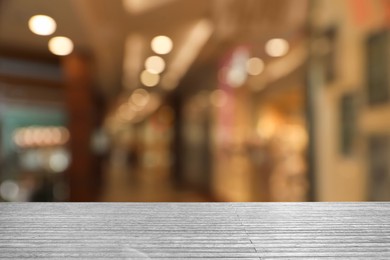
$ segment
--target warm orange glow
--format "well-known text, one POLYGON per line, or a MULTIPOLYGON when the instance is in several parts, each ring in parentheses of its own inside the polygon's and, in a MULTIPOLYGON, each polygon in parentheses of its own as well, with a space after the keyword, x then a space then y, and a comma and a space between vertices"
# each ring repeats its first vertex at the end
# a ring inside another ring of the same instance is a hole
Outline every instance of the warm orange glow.
POLYGON ((61 141, 61 132, 58 128, 52 127, 54 128, 50 128, 51 135, 52 139, 52 143, 60 143, 61 141))
POLYGON ((70 137, 69 131, 64 127, 42 127, 32 126, 25 128, 20 128, 14 131, 13 136, 13 140, 15 144, 19 147, 49 146, 58 145, 62 145, 68 142, 70 137))
POLYGON ((171 2, 175 0, 159 0, 155 1, 135 0, 122 0, 125 10, 132 14, 141 14, 152 10, 167 4, 171 2))
POLYGON ((227 94, 222 90, 214 90, 210 95, 210 100, 211 104, 217 107, 221 107, 225 105, 227 101, 227 94))
POLYGON ((70 133, 69 133, 68 129, 64 128, 66 127, 61 127, 59 128, 61 135, 61 143, 65 143, 69 141, 70 137, 70 133))

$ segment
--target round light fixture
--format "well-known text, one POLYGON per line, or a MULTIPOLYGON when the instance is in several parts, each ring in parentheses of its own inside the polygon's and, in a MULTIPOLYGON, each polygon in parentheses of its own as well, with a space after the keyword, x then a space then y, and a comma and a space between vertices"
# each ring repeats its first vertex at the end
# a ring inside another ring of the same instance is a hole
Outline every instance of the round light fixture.
POLYGON ((65 56, 69 54, 73 51, 74 46, 72 41, 69 38, 65 37, 59 36, 51 39, 50 40, 48 44, 49 50, 54 54, 60 56, 65 56))
POLYGON ((140 79, 142 84, 148 87, 152 87, 156 86, 159 82, 160 80, 160 76, 157 74, 150 73, 149 71, 145 70, 141 73, 140 79))
POLYGON ((285 40, 280 38, 276 38, 268 41, 265 46, 265 49, 268 55, 272 57, 280 57, 286 55, 289 50, 289 43, 285 40))
POLYGON ((251 75, 258 75, 262 73, 264 69, 264 63, 261 59, 256 57, 251 57, 246 63, 246 69, 248 74, 251 75))
POLYGON ((53 34, 55 31, 57 26, 55 20, 52 18, 48 16, 44 15, 35 15, 29 19, 28 25, 30 30, 35 34, 45 36, 53 34))
POLYGON ((164 59, 158 56, 152 56, 148 58, 147 58, 145 62, 145 67, 147 71, 153 74, 159 74, 164 71, 165 67, 165 63, 164 59))
POLYGON ((51 154, 49 158, 49 169, 55 173, 59 173, 64 171, 69 167, 70 161, 70 156, 68 152, 66 150, 62 149, 58 149, 51 154))
POLYGON ((154 52, 158 54, 167 54, 172 51, 173 45, 172 41, 169 37, 161 35, 159 36, 154 37, 151 43, 151 47, 154 52))
POLYGON ((150 97, 148 92, 146 90, 142 89, 138 89, 134 91, 130 98, 133 104, 137 105, 137 106, 141 107, 145 106, 148 102, 150 97))
POLYGON ((127 103, 122 104, 119 108, 119 114, 120 118, 126 121, 129 121, 133 119, 136 115, 135 111, 132 109, 131 108, 131 104, 126 102, 127 103))
POLYGON ((226 79, 227 84, 232 87, 235 88, 241 87, 245 82, 247 78, 247 74, 246 73, 245 68, 243 69, 239 67, 232 67, 234 68, 230 68, 227 74, 226 79))

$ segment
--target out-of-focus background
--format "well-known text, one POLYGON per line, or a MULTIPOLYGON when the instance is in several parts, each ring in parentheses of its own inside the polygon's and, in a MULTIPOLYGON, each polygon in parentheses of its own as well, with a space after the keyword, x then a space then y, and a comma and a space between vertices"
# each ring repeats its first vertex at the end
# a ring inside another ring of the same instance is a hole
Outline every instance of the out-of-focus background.
POLYGON ((390 0, 60 0, 0 0, 0 201, 323 201, 378 201, 390 199, 390 0))

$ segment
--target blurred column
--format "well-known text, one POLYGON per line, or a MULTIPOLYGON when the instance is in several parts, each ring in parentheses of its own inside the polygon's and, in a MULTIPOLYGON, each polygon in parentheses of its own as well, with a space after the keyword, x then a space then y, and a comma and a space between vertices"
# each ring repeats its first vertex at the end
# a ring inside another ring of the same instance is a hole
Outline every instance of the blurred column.
POLYGON ((308 130, 309 139, 307 156, 308 160, 308 169, 309 187, 308 201, 317 201, 318 199, 319 188, 318 171, 318 148, 316 144, 318 139, 322 137, 318 135, 318 119, 319 115, 318 106, 319 101, 318 98, 321 94, 320 89, 323 84, 321 61, 318 56, 318 48, 315 44, 320 34, 315 25, 316 14, 315 10, 318 9, 319 1, 317 0, 309 1, 306 32, 308 37, 308 57, 306 65, 306 113, 308 124, 307 126, 308 130))
POLYGON ((180 96, 180 93, 176 93, 172 98, 171 104, 175 113, 174 118, 175 118, 174 125, 174 133, 172 145, 172 154, 174 157, 172 171, 173 182, 176 188, 180 188, 183 184, 183 138, 182 133, 183 133, 182 129, 183 125, 182 104, 182 96, 180 96))
POLYGON ((95 161, 90 144, 92 135, 96 124, 97 112, 94 100, 94 95, 91 71, 88 58, 82 55, 77 54, 73 54, 63 58, 63 65, 65 77, 66 102, 68 113, 68 126, 71 138, 70 143, 70 149, 72 157, 72 161, 68 173, 68 177, 70 192, 70 201, 96 201, 98 194, 99 177, 94 166, 95 161))

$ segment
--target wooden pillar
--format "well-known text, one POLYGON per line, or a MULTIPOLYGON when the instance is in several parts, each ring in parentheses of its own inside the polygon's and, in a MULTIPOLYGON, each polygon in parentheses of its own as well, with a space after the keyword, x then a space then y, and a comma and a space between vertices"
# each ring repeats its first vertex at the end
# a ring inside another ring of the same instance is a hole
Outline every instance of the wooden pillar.
POLYGON ((70 141, 70 149, 72 157, 72 161, 68 173, 68 179, 70 190, 70 201, 76 202, 89 201, 96 201, 98 193, 98 182, 94 165, 94 157, 90 146, 91 139, 96 123, 97 118, 94 99, 94 95, 91 71, 89 62, 87 58, 78 54, 73 54, 63 58, 63 66, 65 78, 65 92, 68 115, 68 126, 71 138, 70 141))

